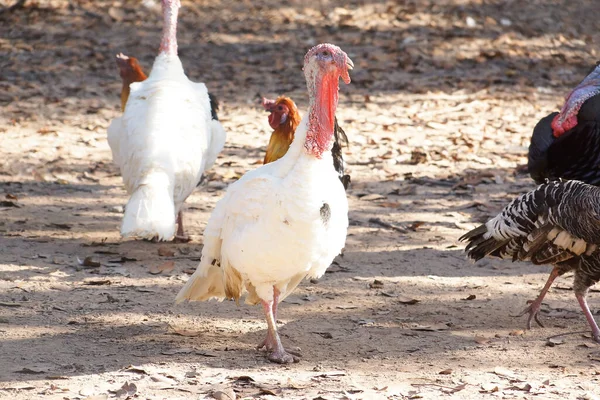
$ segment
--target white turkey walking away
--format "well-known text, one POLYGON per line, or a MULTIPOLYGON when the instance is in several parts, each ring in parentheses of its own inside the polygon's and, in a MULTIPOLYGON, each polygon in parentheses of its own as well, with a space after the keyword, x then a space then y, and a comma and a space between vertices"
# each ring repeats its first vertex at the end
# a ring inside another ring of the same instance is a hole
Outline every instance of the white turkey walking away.
POLYGON ((156 238, 160 240, 168 240, 175 235, 175 217, 179 216, 178 236, 184 235, 180 212, 184 202, 197 185, 204 171, 212 166, 225 143, 225 133, 220 123, 211 118, 211 106, 206 86, 202 83, 194 83, 187 78, 177 54, 176 32, 178 11, 180 7, 180 0, 162 0, 164 24, 161 44, 151 72, 146 80, 130 84, 130 94, 122 117, 114 119, 108 129, 108 141, 112 151, 114 162, 119 166, 126 189, 131 196, 126 206, 120 234, 125 237, 156 238))
POLYGON ((339 78, 350 83, 348 71, 353 66, 352 62, 339 47, 329 44, 321 44, 310 49, 304 59, 304 71, 309 94, 309 109, 296 131, 294 140, 286 154, 281 158, 247 173, 238 181, 230 185, 223 199, 218 202, 205 229, 202 259, 196 271, 177 296, 176 301, 219 299, 238 299, 247 291, 246 302, 250 304, 262 303, 268 326, 267 336, 258 348, 265 347, 269 354, 269 360, 279 363, 291 363, 298 359, 283 348, 276 327, 277 305, 305 278, 319 278, 344 247, 348 224, 348 205, 343 186, 333 165, 331 150, 334 139, 334 120, 338 100, 339 78))

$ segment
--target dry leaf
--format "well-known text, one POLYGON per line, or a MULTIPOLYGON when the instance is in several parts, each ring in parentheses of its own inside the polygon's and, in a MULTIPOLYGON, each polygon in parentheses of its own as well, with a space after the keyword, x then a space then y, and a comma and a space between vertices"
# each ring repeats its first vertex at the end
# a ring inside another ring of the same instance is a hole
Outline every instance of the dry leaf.
POLYGON ((175 252, 171 249, 165 246, 162 246, 158 248, 158 255, 160 256, 167 257, 171 257, 175 255, 175 252))
POLYGON ((149 373, 142 367, 131 365, 127 367, 123 370, 123 371, 148 375, 149 373))
POLYGON ((168 326, 172 329, 172 334, 188 337, 194 337, 198 336, 202 333, 201 332, 188 330, 186 329, 175 327, 171 325, 168 326))
POLYGON ((47 226, 56 228, 64 230, 71 230, 72 228, 72 226, 68 224, 60 223, 51 223, 47 225, 47 226))
POLYGON ((48 368, 39 367, 35 367, 29 368, 25 367, 20 370, 14 371, 15 373, 26 374, 43 374, 48 372, 48 368))
POLYGON ((383 288, 384 284, 382 281, 378 280, 374 280, 373 282, 369 283, 369 288, 373 289, 382 288, 383 288))
POLYGON ((194 352, 195 351, 191 348, 178 348, 174 349, 168 349, 161 351, 161 354, 166 355, 186 354, 189 354, 194 352))
POLYGON ((114 394, 117 398, 122 397, 129 397, 134 395, 137 391, 137 386, 133 383, 131 383, 125 382, 121 388, 116 391, 108 391, 114 394))
POLYGON ((443 370, 439 372, 438 373, 438 374, 445 375, 449 375, 453 373, 453 370, 451 369, 447 369, 443 370))
POLYGON ((321 377, 325 378, 332 377, 341 376, 345 376, 347 375, 346 372, 338 370, 332 370, 334 371, 329 371, 318 374, 316 377, 321 377))
POLYGON ((560 345, 565 343, 565 340, 561 338, 549 338, 546 343, 546 346, 553 347, 560 345))
POLYGON ((387 197, 380 194, 368 194, 359 198, 362 200, 369 201, 373 201, 378 200, 387 199, 387 197))
POLYGON ((46 127, 43 127, 39 129, 38 128, 37 133, 38 133, 42 135, 46 135, 52 133, 56 134, 57 132, 57 130, 46 127))
POLYGON ((407 227, 408 229, 412 231, 425 230, 429 230, 432 228, 424 227, 422 226, 426 223, 423 221, 415 221, 407 227))
POLYGON ((427 325, 418 325, 410 329, 420 331, 434 331, 432 332, 439 331, 447 330, 449 329, 448 325, 447 325, 443 323, 437 323, 439 324, 427 325))
POLYGON ((497 375, 504 378, 511 379, 515 379, 516 377, 516 375, 512 371, 502 367, 495 367, 494 371, 493 372, 497 375))
POLYGON ((476 299, 476 295, 470 294, 472 295, 470 295, 467 297, 461 300, 472 300, 476 299))
POLYGON ((477 344, 486 344, 490 342, 490 339, 482 336, 475 336, 475 338, 474 339, 477 344))
POLYGON ((412 305, 419 303, 420 300, 419 300, 412 298, 406 297, 399 295, 397 297, 399 303, 403 304, 412 305))
POLYGON ((409 164, 415 165, 418 164, 427 162, 429 157, 427 153, 424 150, 420 149, 414 149, 411 153, 411 158, 409 162, 409 164))
POLYGON ((109 16, 114 20, 118 22, 122 21, 125 17, 125 12, 122 8, 114 7, 110 7, 108 11, 109 16))
POLYGON ((211 396, 217 400, 236 400, 237 397, 235 393, 232 388, 221 388, 223 389, 214 390, 211 394, 211 396))
POLYGON ((82 283, 85 285, 95 286, 106 285, 110 285, 112 282, 110 280, 106 279, 99 280, 95 279, 91 280, 87 280, 82 283))
POLYGON ((500 391, 498 385, 490 383, 484 383, 480 386, 482 390, 480 391, 487 393, 492 393, 500 391))
POLYGON ((0 206, 3 207, 10 207, 18 208, 22 207, 13 201, 8 201, 2 200, 4 201, 0 201, 0 206))
POLYGON ((175 265, 175 261, 168 261, 158 266, 153 266, 149 269, 149 273, 155 275, 163 273, 168 273, 172 271, 173 271, 175 265))
POLYGON ((92 268, 96 268, 101 266, 101 263, 95 260, 94 259, 92 256, 87 256, 83 261, 81 260, 77 257, 77 262, 78 260, 79 265, 92 268))
POLYGON ((0 306, 7 307, 21 307, 21 305, 20 303, 8 302, 0 302, 0 306))

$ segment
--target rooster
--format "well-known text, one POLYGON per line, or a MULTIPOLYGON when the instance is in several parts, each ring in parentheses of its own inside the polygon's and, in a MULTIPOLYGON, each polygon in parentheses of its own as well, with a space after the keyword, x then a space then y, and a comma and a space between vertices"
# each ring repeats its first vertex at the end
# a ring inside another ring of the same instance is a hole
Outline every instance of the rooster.
MULTIPOLYGON (((270 138, 266 153, 264 160, 264 164, 272 162, 282 157, 287 151, 294 138, 294 134, 301 120, 298 108, 291 98, 282 96, 274 100, 263 98, 262 104, 266 111, 270 113, 268 118, 269 124, 274 130, 270 138)), ((339 125, 336 116, 334 126, 334 142, 331 150, 333 158, 333 164, 345 189, 347 189, 351 181, 350 176, 344 173, 344 164, 342 152, 342 143, 348 145, 348 139, 344 131, 339 125)))
POLYGON ((559 178, 579 180, 596 186, 600 185, 600 67, 598 64, 589 75, 569 94, 560 112, 554 112, 540 120, 534 129, 529 149, 528 168, 531 177, 538 183, 542 183, 547 179, 555 179, 559 178))
POLYGON ((554 267, 544 287, 538 296, 519 316, 529 314, 526 327, 530 330, 532 320, 543 326, 538 316, 544 297, 556 278, 570 271, 574 272, 574 293, 591 328, 594 341, 600 343, 600 330, 589 308, 586 298, 589 288, 600 280, 600 188, 577 181, 556 181, 543 184, 536 189, 515 199, 498 215, 484 224, 459 238, 468 242, 466 250, 470 258, 478 260, 488 255, 515 260, 528 261, 538 265, 551 263, 554 267))
POLYGON ((348 70, 353 67, 352 61, 339 47, 329 44, 320 44, 309 50, 304 59, 304 72, 309 94, 309 109, 296 130, 294 139, 284 157, 249 172, 229 186, 224 198, 218 202, 206 226, 201 261, 196 271, 176 297, 176 301, 201 301, 213 298, 238 300, 247 291, 246 303, 253 304, 262 303, 268 327, 267 336, 258 348, 266 348, 270 362, 289 363, 297 361, 293 354, 285 350, 278 335, 276 323, 278 303, 288 296, 303 279, 320 277, 344 247, 348 224, 348 204, 343 187, 333 166, 331 151, 334 140, 334 118, 338 101, 339 77, 348 84, 350 80, 348 70))
POLYGON ((112 151, 114 161, 119 167, 130 198, 126 206, 121 228, 121 236, 168 240, 175 235, 175 216, 178 223, 177 238, 184 238, 181 207, 198 183, 204 171, 212 166, 225 141, 225 132, 220 123, 212 118, 209 96, 205 84, 191 82, 185 74, 180 60, 177 55, 176 29, 180 0, 162 0, 162 6, 164 23, 162 41, 150 75, 143 81, 129 84, 130 94, 127 99, 122 117, 114 119, 108 129, 108 141, 112 151))
POLYGON ((143 71, 138 61, 135 57, 129 57, 120 52, 116 57, 116 61, 122 81, 121 98, 121 111, 125 111, 126 104, 130 94, 130 83, 139 82, 146 80, 147 76, 143 71))

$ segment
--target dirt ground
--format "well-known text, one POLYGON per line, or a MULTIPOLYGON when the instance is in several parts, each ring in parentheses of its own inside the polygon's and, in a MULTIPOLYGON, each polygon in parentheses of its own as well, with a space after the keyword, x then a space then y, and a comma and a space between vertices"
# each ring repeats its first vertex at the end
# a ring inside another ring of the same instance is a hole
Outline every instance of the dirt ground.
MULTIPOLYGON (((210 175, 211 179, 188 199, 185 217, 192 242, 158 244, 120 239, 118 230, 126 195, 106 141, 106 127, 119 113, 120 82, 113 56, 120 51, 136 57, 149 70, 157 50, 161 28, 157 1, 27 0, 24 7, 0 14, 0 399, 183 399, 214 398, 348 399, 487 398, 594 399, 600 397, 600 347, 591 341, 587 324, 572 293, 570 276, 559 279, 547 297, 542 317, 546 327, 525 331, 525 317, 513 318, 542 287, 550 268, 497 260, 467 261, 457 237, 499 211, 511 198, 535 186, 523 170, 530 133, 538 119, 559 108, 566 93, 583 78, 597 59, 600 25, 596 1, 540 0, 270 1, 182 1, 179 31, 180 56, 190 78, 205 82, 221 101, 220 117, 228 133, 227 144, 210 175), (338 116, 352 143, 345 152, 353 182, 349 191, 350 227, 345 250, 320 281, 306 282, 281 305, 280 322, 283 343, 302 352, 301 363, 286 366, 272 365, 256 347, 267 329, 260 309, 230 302, 173 305, 175 295, 198 263, 206 220, 228 184, 261 162, 270 131, 259 97, 290 94, 305 111, 307 96, 300 65, 307 48, 325 40, 339 45, 354 59, 353 83, 341 86, 338 116)), ((600 309, 598 294, 590 293, 591 309, 600 309)))

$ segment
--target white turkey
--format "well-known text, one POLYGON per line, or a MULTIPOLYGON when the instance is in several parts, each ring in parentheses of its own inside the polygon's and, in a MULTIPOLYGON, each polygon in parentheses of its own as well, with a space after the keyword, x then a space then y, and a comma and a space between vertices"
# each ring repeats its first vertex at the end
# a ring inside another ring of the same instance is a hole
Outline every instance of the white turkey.
POLYGON ((176 216, 178 224, 177 237, 184 237, 181 209, 184 202, 199 182, 204 171, 212 166, 225 143, 225 132, 219 122, 211 118, 211 106, 206 86, 189 80, 185 74, 180 60, 177 55, 176 29, 180 0, 162 0, 163 22, 163 35, 158 54, 147 80, 130 84, 130 92, 123 115, 114 119, 108 129, 108 141, 112 151, 114 162, 119 166, 125 187, 130 196, 126 206, 121 228, 121 236, 168 240, 174 236, 176 216))
POLYGON ((309 93, 309 108, 296 131, 294 139, 287 152, 282 158, 249 172, 229 187, 223 199, 219 201, 210 218, 204 233, 204 245, 200 265, 176 297, 177 303, 184 300, 199 301, 211 299, 238 299, 247 291, 246 302, 250 304, 262 303, 268 326, 267 336, 258 348, 266 347, 269 360, 279 363, 297 362, 297 357, 284 349, 276 328, 277 305, 305 278, 319 278, 344 247, 348 224, 348 205, 343 186, 334 167, 331 151, 334 141, 334 126, 340 76, 346 84, 350 82, 348 71, 354 64, 339 47, 329 44, 320 44, 309 50, 305 57, 303 69, 309 93))
POLYGON ((468 241, 466 248, 469 257, 478 260, 488 255, 515 260, 529 261, 536 265, 545 264, 552 264, 554 268, 540 294, 520 315, 529 314, 526 328, 530 329, 532 320, 543 326, 538 317, 542 302, 548 290, 555 279, 569 271, 574 271, 574 293, 591 328, 594 341, 600 343, 600 330, 589 308, 586 298, 589 288, 600 279, 600 192, 600 188, 577 181, 553 181, 541 185, 536 189, 515 199, 498 215, 484 224, 462 236, 460 240, 468 241))

